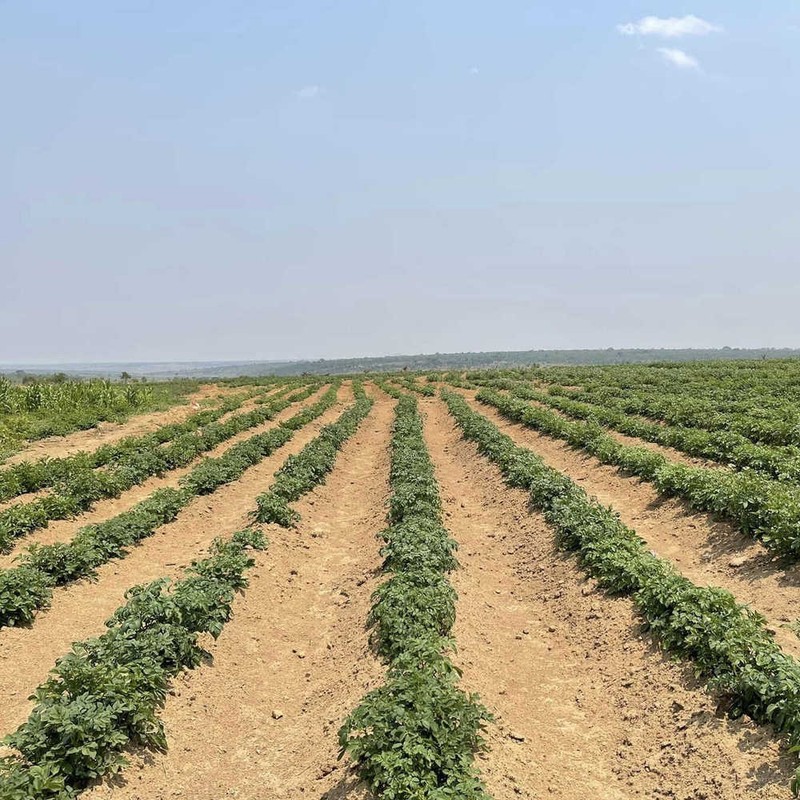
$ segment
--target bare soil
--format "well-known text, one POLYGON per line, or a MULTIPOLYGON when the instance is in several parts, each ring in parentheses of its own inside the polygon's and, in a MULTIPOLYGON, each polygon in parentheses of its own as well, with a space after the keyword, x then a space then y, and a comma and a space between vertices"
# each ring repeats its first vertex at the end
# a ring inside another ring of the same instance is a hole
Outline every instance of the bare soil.
POLYGON ((684 575, 697 584, 723 587, 764 616, 782 647, 795 656, 800 656, 800 638, 785 626, 800 617, 800 566, 777 559, 759 542, 744 535, 730 523, 718 520, 708 514, 691 510, 678 498, 663 498, 650 483, 625 474, 614 466, 604 465, 596 458, 571 448, 566 443, 505 419, 492 407, 478 403, 468 397, 473 406, 519 444, 533 450, 549 465, 566 474, 593 496, 619 513, 621 519, 641 536, 656 554, 673 562, 684 575))
POLYGON ((87 797, 161 800, 176 797, 210 800, 228 796, 251 800, 258 798, 369 798, 338 757, 337 732, 340 724, 367 691, 382 682, 383 669, 369 651, 365 624, 380 565, 376 535, 385 525, 388 490, 388 448, 394 404, 382 399, 339 455, 336 468, 327 482, 294 506, 303 516, 297 531, 267 525, 271 545, 251 575, 251 583, 219 640, 208 647, 212 663, 183 675, 164 710, 170 748, 167 754, 154 756, 149 767, 139 758, 118 784, 107 783, 90 792, 87 797))
MULTIPOLYGON (((168 472, 161 476, 153 477, 125 492, 120 497, 97 501, 91 510, 70 519, 51 521, 46 528, 39 529, 17 540, 13 549, 7 553, 0 555, 0 570, 12 566, 19 553, 32 544, 49 544, 71 540, 80 528, 90 524, 94 524, 129 510, 156 490, 169 487, 174 488, 179 485, 180 478, 187 474, 203 459, 222 455, 235 444, 274 427, 276 423, 289 419, 304 407, 314 403, 325 390, 321 389, 308 399, 298 404, 293 404, 277 414, 274 418, 263 424, 237 434, 183 467, 168 472)), ((346 389, 342 388, 339 395, 340 399, 346 389)))
MULTIPOLYGON (((85 580, 55 590, 51 608, 38 614, 32 626, 0 629, 0 690, 5 701, 0 707, 0 734, 9 732, 24 721, 33 706, 28 696, 36 686, 44 680, 58 657, 67 651, 73 641, 96 635, 103 631, 105 621, 124 601, 124 592, 132 586, 162 577, 178 577, 192 560, 203 556, 213 539, 245 527, 248 523, 248 514, 255 508, 255 497, 270 486, 273 474, 290 453, 296 453, 317 434, 323 425, 333 421, 342 410, 341 403, 298 431, 289 443, 244 473, 239 481, 222 487, 212 494, 197 498, 181 512, 175 521, 164 526, 131 550, 124 559, 112 561, 98 569, 96 581, 85 580)), ((343 388, 339 394, 350 394, 343 388)))
MULTIPOLYGON (((464 689, 478 692, 497 720, 487 728, 488 749, 478 764, 495 800, 515 798, 725 800, 785 798, 796 762, 769 728, 717 715, 717 702, 693 677, 690 665, 668 659, 653 643, 629 599, 607 597, 554 543, 553 529, 528 504, 526 492, 506 488, 497 469, 461 438, 442 401, 421 398, 426 438, 442 493, 446 525, 459 544, 460 569, 451 576, 459 595, 455 633, 464 689)), ((338 754, 337 731, 344 718, 384 677, 384 667, 372 656, 365 627, 373 590, 381 582, 378 534, 385 526, 393 400, 370 386, 377 403, 353 438, 346 442, 326 483, 294 505, 303 517, 296 530, 265 526, 271 543, 249 575, 250 587, 234 602, 234 615, 217 641, 207 641, 208 662, 176 679, 163 713, 170 748, 166 754, 133 752, 131 765, 117 777, 93 787, 85 797, 121 800, 313 798, 317 800, 374 800, 338 754)), ((256 496, 269 486, 276 469, 338 415, 352 392, 343 387, 339 406, 298 432, 289 444, 245 473, 241 480, 193 503, 173 522, 100 571, 97 578, 57 590, 51 610, 41 613, 30 629, 0 629, 0 734, 24 721, 32 706, 27 696, 74 640, 98 634, 130 586, 166 575, 175 577, 219 535, 227 535, 246 524, 256 496)), ((530 430, 505 422, 487 407, 475 405, 510 435, 618 510, 629 525, 694 580, 724 585, 778 622, 795 607, 797 582, 729 527, 652 496, 652 489, 530 430)), ((123 507, 102 504, 79 521, 55 524, 42 534, 65 539, 89 519, 100 521, 123 507)), ((148 485, 112 502, 128 507, 154 488, 148 485)))
POLYGON ((716 717, 716 702, 695 681, 689 668, 666 658, 641 631, 639 619, 630 600, 605 596, 569 557, 555 550, 553 533, 540 515, 529 511, 526 492, 506 488, 498 472, 456 430, 440 400, 424 402, 428 414, 427 435, 445 502, 446 524, 459 543, 462 568, 453 578, 459 594, 456 634, 466 689, 478 691, 499 722, 489 731, 490 752, 482 767, 491 795, 499 800, 512 797, 603 798, 659 797, 690 798, 786 797, 794 761, 765 730, 744 719, 734 722, 716 717))

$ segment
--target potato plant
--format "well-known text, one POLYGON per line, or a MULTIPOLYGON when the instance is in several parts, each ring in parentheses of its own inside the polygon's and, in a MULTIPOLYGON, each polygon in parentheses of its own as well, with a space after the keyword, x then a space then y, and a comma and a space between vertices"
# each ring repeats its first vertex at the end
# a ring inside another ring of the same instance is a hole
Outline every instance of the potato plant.
POLYGON ((161 750, 166 749, 165 731, 157 712, 164 705, 171 678, 183 669, 197 668, 205 653, 198 640, 204 632, 217 639, 231 613, 234 596, 248 585, 245 573, 255 562, 248 551, 267 547, 262 533, 251 529, 214 541, 209 558, 194 563, 182 580, 171 584, 166 578, 132 588, 126 594, 127 602, 106 622, 107 632, 98 637, 75 643, 69 653, 57 663, 50 676, 33 694, 35 705, 27 721, 2 742, 13 751, 0 761, 0 796, 5 800, 69 800, 97 779, 120 770, 127 763, 122 750, 131 744, 161 750))
POLYGON ((566 441, 574 448, 586 451, 604 463, 611 464, 652 483, 663 495, 680 497, 694 508, 715 514, 733 521, 744 532, 758 538, 770 549, 781 555, 795 559, 800 558, 800 490, 796 486, 773 480, 753 471, 734 472, 720 468, 696 467, 671 462, 662 454, 646 448, 624 444, 607 433, 595 422, 574 422, 546 408, 529 404, 515 398, 484 389, 476 394, 477 400, 494 407, 505 417, 566 441))
POLYGON ((336 402, 337 388, 335 384, 315 403, 274 428, 235 445, 219 457, 205 459, 180 480, 180 489, 164 488, 156 491, 132 509, 100 523, 82 528, 72 541, 31 547, 20 557, 21 565, 0 572, 0 626, 31 624, 37 610, 49 605, 54 587, 92 576, 97 568, 111 559, 124 557, 131 546, 152 535, 157 528, 172 521, 196 496, 209 493, 239 478, 243 472, 289 441, 295 430, 323 413, 336 402))
MULTIPOLYGON (((517 445, 455 393, 444 392, 445 400, 464 437, 477 443, 479 450, 498 466, 507 484, 530 492, 531 506, 542 511, 556 532, 557 542, 563 548, 577 553, 583 568, 611 593, 630 595, 654 636, 665 649, 693 662, 697 674, 705 679, 710 689, 727 699, 727 713, 734 718, 745 714, 784 733, 791 748, 800 750, 800 665, 777 645, 763 618, 738 602, 730 592, 717 588, 696 586, 667 563, 654 555, 634 532, 622 523, 617 514, 591 497, 565 475, 547 466, 535 453, 517 445)), ((790 786, 796 796, 800 787, 800 769, 790 786)))
POLYGON ((289 505, 324 481, 328 473, 333 469, 338 452, 342 446, 356 431, 373 406, 374 401, 365 394, 361 384, 354 384, 356 402, 342 413, 338 420, 323 427, 319 434, 296 455, 291 455, 277 472, 273 483, 268 491, 258 496, 255 520, 264 523, 275 523, 285 527, 295 526, 300 519, 298 512, 289 505))
POLYGON ((446 576, 457 564, 454 554, 457 546, 443 526, 441 504, 432 464, 425 445, 416 400, 403 394, 397 405, 392 441, 389 527, 382 533, 384 569, 391 577, 375 591, 369 620, 374 648, 389 667, 384 684, 368 694, 339 729, 340 757, 348 753, 375 795, 390 800, 488 799, 474 764, 474 755, 485 748, 482 732, 491 717, 476 695, 465 694, 458 686, 459 673, 448 657, 454 643, 449 638, 455 618, 455 593, 446 576))
POLYGON ((69 469, 66 475, 55 483, 50 493, 26 503, 18 503, 0 512, 0 550, 10 550, 15 539, 47 526, 50 521, 70 518, 91 509, 98 500, 116 497, 149 478, 186 465, 204 453, 236 435, 266 422, 292 403, 305 399, 317 389, 311 387, 287 397, 276 397, 269 403, 252 411, 235 415, 223 422, 210 422, 198 431, 186 430, 164 446, 155 438, 131 448, 127 448, 105 469, 69 469))

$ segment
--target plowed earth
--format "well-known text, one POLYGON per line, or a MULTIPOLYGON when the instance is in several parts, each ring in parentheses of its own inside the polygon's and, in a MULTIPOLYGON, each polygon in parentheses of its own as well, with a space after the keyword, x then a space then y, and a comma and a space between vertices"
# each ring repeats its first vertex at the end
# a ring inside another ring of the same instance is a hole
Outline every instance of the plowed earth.
MULTIPOLYGON (((717 700, 695 681, 689 665, 666 658, 644 631, 631 601, 602 594, 570 557, 556 551, 552 529, 528 505, 526 493, 505 487, 497 470, 460 436, 441 399, 420 399, 426 436, 444 504, 446 526, 459 544, 460 569, 451 576, 459 595, 455 633, 464 689, 477 692, 497 718, 487 731, 489 749, 478 762, 493 798, 625 799, 786 798, 795 762, 770 729, 716 715, 717 700)), ((365 693, 381 683, 385 668, 372 656, 365 627, 372 592, 381 580, 378 534, 385 524, 393 401, 374 387, 367 387, 377 403, 354 436, 343 447, 328 481, 294 505, 303 517, 296 530, 265 526, 271 547, 257 555, 248 590, 234 603, 234 615, 217 641, 208 641, 208 662, 178 678, 163 710, 169 745, 167 754, 132 752, 130 766, 114 779, 94 786, 84 797, 123 800, 313 798, 317 800, 370 799, 338 752, 336 729, 365 693)), ((0 731, 8 732, 25 719, 32 706, 27 697, 71 641, 99 633, 129 586, 165 575, 175 576, 217 536, 242 528, 258 494, 268 487, 277 468, 339 413, 352 394, 345 385, 338 406, 298 432, 289 444, 246 472, 239 481, 191 504, 176 520, 99 572, 98 579, 57 590, 50 610, 41 613, 30 629, 0 629, 0 731)), ((506 432, 618 510, 661 556, 671 559, 695 581, 726 586, 774 620, 788 650, 798 643, 779 623, 791 617, 800 597, 793 576, 769 562, 731 529, 676 505, 659 503, 647 487, 474 404, 506 432), (727 565, 739 554, 747 558, 739 568, 727 565)), ((81 520, 42 533, 67 540, 81 520)), ((98 506, 91 519, 120 510, 98 506)))

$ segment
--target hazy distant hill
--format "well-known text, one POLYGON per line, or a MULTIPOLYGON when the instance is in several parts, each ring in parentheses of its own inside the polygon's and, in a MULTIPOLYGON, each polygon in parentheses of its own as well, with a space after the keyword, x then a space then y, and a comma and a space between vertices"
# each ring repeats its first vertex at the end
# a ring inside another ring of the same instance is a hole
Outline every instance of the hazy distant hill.
POLYGON ((268 375, 341 374, 378 371, 464 369, 534 365, 648 363, 660 361, 733 360, 739 359, 750 360, 800 357, 800 349, 746 349, 725 348, 721 349, 675 349, 538 350, 425 354, 346 359, 287 361, 107 363, 91 364, 0 365, 0 374, 48 374, 63 372, 71 376, 117 378, 124 370, 133 376, 156 380, 177 377, 227 377, 268 375))

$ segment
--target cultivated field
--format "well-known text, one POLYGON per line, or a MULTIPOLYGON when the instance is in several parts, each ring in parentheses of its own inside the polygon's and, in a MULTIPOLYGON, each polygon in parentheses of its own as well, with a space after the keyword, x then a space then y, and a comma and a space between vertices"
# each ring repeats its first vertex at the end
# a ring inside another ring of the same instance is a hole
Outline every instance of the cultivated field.
POLYGON ((800 361, 558 368, 226 381, 175 391, 172 407, 128 409, 125 420, 25 444, 0 469, 0 720, 7 756, 0 766, 0 800, 282 798, 423 800, 541 798, 761 798, 792 797, 800 732, 800 361))

